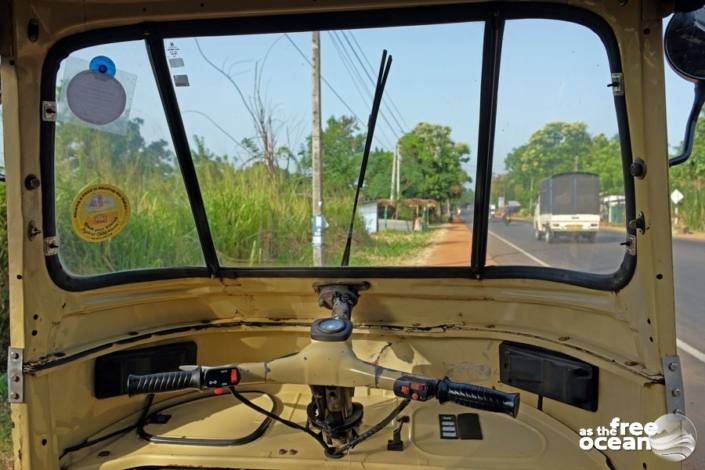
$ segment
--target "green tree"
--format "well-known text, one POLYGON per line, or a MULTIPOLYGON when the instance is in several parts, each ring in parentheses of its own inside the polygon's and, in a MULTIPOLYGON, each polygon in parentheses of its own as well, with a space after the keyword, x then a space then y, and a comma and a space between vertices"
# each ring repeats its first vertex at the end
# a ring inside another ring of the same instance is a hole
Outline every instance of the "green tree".
MULTIPOLYGON (((321 134, 323 189, 328 196, 334 196, 342 194, 351 194, 357 184, 366 136, 351 116, 329 117, 321 134)), ((391 174, 393 153, 379 149, 373 149, 370 154, 362 194, 363 200, 371 200, 389 197, 390 193, 391 174)), ((303 169, 308 172, 311 167, 311 140, 309 136, 307 150, 300 160, 303 169)))
POLYGON ((492 196, 495 201, 500 195, 509 200, 517 200, 526 208, 532 207, 538 193, 542 181, 546 178, 559 173, 571 171, 586 171, 596 173, 600 178, 600 190, 602 194, 624 194, 624 181, 619 136, 608 137, 603 134, 591 136, 585 123, 551 122, 532 134, 527 143, 512 150, 505 159, 506 173, 493 178, 492 196))
POLYGON ((621 154, 621 146, 617 135, 609 138, 602 134, 597 134, 592 141, 591 157, 589 165, 584 170, 598 174, 600 178, 600 189, 603 194, 610 195, 620 195, 624 193, 624 183, 623 164, 621 154))
POLYGON ((679 212, 682 222, 690 228, 697 230, 705 230, 705 123, 705 112, 700 117, 696 131, 692 154, 687 162, 672 168, 670 174, 670 181, 671 189, 677 189, 683 193, 684 197, 679 206, 679 212))
POLYGON ((403 136, 399 142, 399 150, 401 157, 401 193, 405 197, 434 199, 440 201, 448 201, 459 198, 462 194, 466 184, 473 180, 462 166, 469 161, 470 148, 467 144, 453 141, 450 136, 451 127, 427 123, 419 123, 413 130, 403 136))
POLYGON ((561 122, 551 122, 532 134, 526 144, 519 147, 510 152, 505 160, 505 165, 510 174, 510 186, 514 186, 515 198, 521 202, 524 207, 529 207, 537 195, 541 180, 554 174, 570 171, 586 170, 591 164, 592 139, 587 130, 587 124, 580 122, 571 123, 561 122))

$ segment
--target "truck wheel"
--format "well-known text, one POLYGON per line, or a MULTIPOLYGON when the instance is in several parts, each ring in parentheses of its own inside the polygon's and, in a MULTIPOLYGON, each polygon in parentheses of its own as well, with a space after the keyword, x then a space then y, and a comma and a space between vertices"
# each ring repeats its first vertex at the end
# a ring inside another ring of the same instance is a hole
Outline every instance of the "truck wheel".
POLYGON ((597 233, 593 232, 587 234, 587 241, 590 243, 595 243, 596 239, 597 233))
POLYGON ((555 235, 554 235, 550 229, 547 229, 544 234, 544 241, 549 244, 554 242, 555 235))
POLYGON ((535 239, 540 241, 543 237, 543 235, 541 231, 537 228, 536 229, 535 227, 534 232, 535 239))

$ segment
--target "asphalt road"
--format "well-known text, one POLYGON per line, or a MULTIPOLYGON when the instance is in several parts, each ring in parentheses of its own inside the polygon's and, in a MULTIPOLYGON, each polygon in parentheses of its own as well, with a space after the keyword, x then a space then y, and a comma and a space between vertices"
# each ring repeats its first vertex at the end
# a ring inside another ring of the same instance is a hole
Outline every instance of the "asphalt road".
MULTIPOLYGON (((686 411, 697 427, 699 436, 699 445, 692 456, 684 462, 684 469, 705 469, 705 241, 674 238, 673 243, 677 330, 679 354, 683 367, 686 397, 686 411)), ((623 233, 611 231, 599 231, 595 243, 564 241, 549 244, 535 240, 531 223, 515 220, 508 224, 498 221, 491 222, 488 240, 488 255, 498 265, 518 264, 523 265, 560 267, 598 273, 610 273, 617 269, 623 257, 624 249, 620 244, 625 238, 623 233)))

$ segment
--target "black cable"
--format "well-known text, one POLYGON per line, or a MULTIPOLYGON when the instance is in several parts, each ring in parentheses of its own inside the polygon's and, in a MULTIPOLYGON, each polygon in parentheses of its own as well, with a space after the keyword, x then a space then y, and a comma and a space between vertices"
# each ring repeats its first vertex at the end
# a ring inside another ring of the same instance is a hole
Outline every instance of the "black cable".
MULTIPOLYGON (((368 71, 347 35, 345 30, 341 30, 340 33, 355 57, 357 61, 372 85, 374 85, 374 80, 370 72, 368 71)), ((389 112, 392 119, 398 127, 402 135, 406 133, 403 127, 399 122, 394 114, 389 107, 386 102, 382 104, 389 112)), ((392 128, 391 124, 389 122, 386 117, 384 112, 380 111, 381 116, 389 127, 392 128)))
MULTIPOLYGON (((340 95, 325 78, 322 74, 321 76, 321 80, 341 102, 358 122, 362 122, 357 115, 344 99, 340 95)), ((288 40, 301 56, 308 64, 312 66, 312 64, 310 60, 286 32, 285 35, 288 40)))
POLYGON ((323 439, 322 434, 314 432, 308 428, 300 425, 297 423, 285 419, 260 407, 247 399, 234 389, 234 387, 228 387, 233 396, 250 408, 288 427, 305 432, 315 439, 327 452, 331 449, 325 442, 323 439))
MULTIPOLYGON (((230 439, 220 439, 198 438, 180 437, 160 436, 151 434, 145 431, 144 427, 152 417, 161 413, 170 408, 184 403, 173 404, 156 411, 148 416, 141 424, 137 426, 137 432, 141 438, 150 442, 160 444, 183 445, 192 445, 222 447, 237 446, 244 445, 254 441, 261 437, 267 431, 273 420, 270 416, 276 416, 277 404, 276 398, 267 392, 259 391, 245 391, 241 393, 258 393, 266 396, 272 401, 272 410, 265 416, 267 416, 254 431, 247 435, 240 438, 230 439)), ((211 398, 218 397, 221 395, 207 395, 195 399, 211 398)), ((245 402, 239 398, 242 403, 245 402)))
MULTIPOLYGON (((345 50, 344 45, 334 32, 329 31, 328 35, 335 49, 337 55, 346 70, 351 81, 363 102, 373 99, 373 95, 368 88, 365 81, 354 66, 352 60, 345 50)), ((389 137, 384 130, 380 128, 380 135, 377 139, 388 148, 394 147, 390 143, 389 137)), ((394 141, 398 141, 399 138, 394 129, 390 127, 394 141)))
MULTIPOLYGON (((339 36, 337 31, 330 32, 330 37, 335 39, 339 42, 339 46, 348 62, 350 68, 360 84, 364 89, 369 99, 373 99, 373 94, 368 87, 367 82, 358 69, 358 67, 352 57, 348 52, 347 48, 343 40, 339 36)), ((379 115, 391 132, 395 140, 398 142, 399 138, 396 130, 387 118, 383 110, 380 107, 379 115)), ((376 85, 373 79, 370 78, 373 88, 376 85)), ((366 69, 364 71, 369 78, 370 76, 366 69)), ((383 131, 380 127, 380 132, 384 132, 383 131)), ((352 80, 356 79, 351 76, 352 80)), ((404 134, 403 129, 401 134, 404 134)), ((341 37, 343 32, 341 30, 341 37)), ((385 102, 381 104, 384 106, 385 102)))
MULTIPOLYGON (((348 30, 347 32, 364 58, 367 65, 369 66, 369 70, 373 70, 374 68, 371 63, 364 50, 360 45, 355 36, 352 30, 348 30)), ((396 105, 394 100, 392 96, 388 93, 387 97, 391 105, 394 109, 402 123, 404 128, 408 128, 410 127, 406 121, 396 105)))
POLYGON ((154 398, 154 394, 149 394, 146 399, 146 403, 137 422, 133 424, 112 432, 103 436, 90 440, 85 440, 78 444, 65 448, 59 458, 60 459, 69 453, 94 445, 115 436, 131 431, 141 425, 146 419, 154 398))
POLYGON ((335 449, 335 454, 342 454, 378 432, 382 429, 405 409, 410 402, 410 398, 406 398, 386 417, 378 423, 351 441, 338 448, 335 449))
MULTIPOLYGON (((351 107, 328 81, 322 73, 321 76, 321 80, 330 90, 347 109, 355 120, 358 123, 362 124, 362 121, 351 107)), ((297 51, 302 58, 312 67, 312 62, 301 49, 293 40, 287 33, 284 33, 285 36, 292 45, 297 51)), ((385 144, 389 146, 389 141, 385 144)))
POLYGON ((321 433, 315 433, 310 429, 292 421, 287 420, 279 416, 269 412, 248 400, 235 390, 233 386, 229 388, 234 397, 244 404, 272 419, 291 428, 302 431, 308 434, 312 437, 323 447, 326 454, 331 457, 340 457, 346 452, 378 432, 385 427, 399 414, 406 408, 410 401, 408 398, 402 401, 388 416, 349 442, 339 447, 333 447, 326 444, 321 433))

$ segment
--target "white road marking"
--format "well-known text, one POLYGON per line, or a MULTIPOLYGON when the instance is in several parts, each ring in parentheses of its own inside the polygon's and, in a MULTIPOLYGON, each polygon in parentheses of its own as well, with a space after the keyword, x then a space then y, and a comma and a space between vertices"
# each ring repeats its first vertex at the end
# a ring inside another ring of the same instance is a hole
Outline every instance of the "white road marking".
POLYGON ((701 362, 705 363, 705 353, 692 346, 685 342, 680 339, 677 339, 677 347, 683 351, 701 362))
POLYGON ((531 260, 544 267, 550 267, 551 265, 543 261, 531 254, 526 251, 515 244, 498 235, 492 231, 489 231, 489 234, 495 237, 501 241, 519 252, 531 260))
MULTIPOLYGON (((540 265, 546 267, 550 267, 550 265, 511 242, 491 231, 488 233, 519 252, 528 258, 540 265)), ((677 347, 699 361, 705 363, 705 352, 703 352, 680 339, 677 339, 677 347)))

